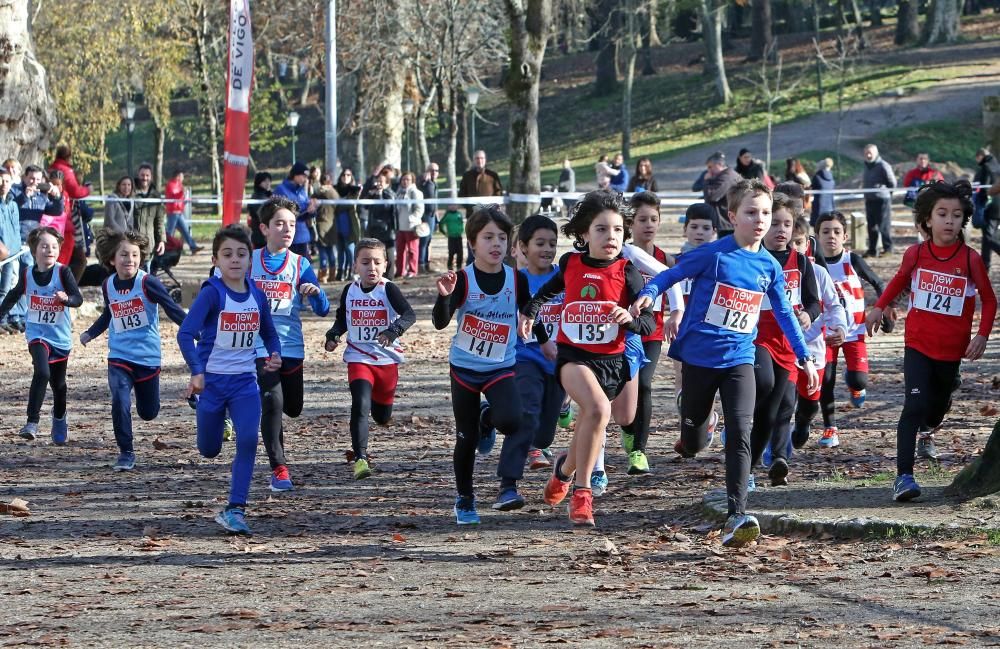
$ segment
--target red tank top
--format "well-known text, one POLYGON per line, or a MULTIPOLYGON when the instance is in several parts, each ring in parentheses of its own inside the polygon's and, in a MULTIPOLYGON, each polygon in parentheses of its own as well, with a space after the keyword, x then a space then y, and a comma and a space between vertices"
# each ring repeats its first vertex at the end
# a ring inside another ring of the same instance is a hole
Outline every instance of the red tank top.
MULTIPOLYGON (((767 295, 765 294, 761 306, 761 312, 757 330, 756 345, 766 348, 776 363, 791 372, 790 380, 796 380, 796 357, 790 343, 776 320, 767 295)), ((785 284, 785 296, 795 312, 802 308, 801 288, 802 280, 802 272, 799 267, 800 256, 794 248, 790 253, 783 269, 785 284)))
POLYGON ((936 360, 954 361, 962 359, 972 336, 976 291, 971 275, 971 249, 961 242, 947 259, 935 257, 928 241, 917 245, 914 265, 911 271, 909 308, 905 325, 904 344, 936 360))
MULTIPOLYGON (((652 341, 662 341, 665 339, 664 330, 664 314, 668 309, 665 292, 660 294, 654 302, 652 307, 655 323, 655 327, 653 331, 650 335, 641 337, 643 342, 652 341)), ((661 249, 654 246, 653 252, 653 256, 656 260, 665 265, 667 260, 665 252, 661 249)), ((642 272, 644 279, 647 284, 653 277, 642 272)))
POLYGON ((606 268, 594 268, 583 263, 581 254, 573 254, 568 259, 564 273, 565 296, 557 342, 561 345, 569 345, 593 354, 604 355, 620 354, 624 352, 624 340, 625 330, 611 319, 611 312, 617 306, 628 307, 625 275, 626 259, 620 257, 606 268))

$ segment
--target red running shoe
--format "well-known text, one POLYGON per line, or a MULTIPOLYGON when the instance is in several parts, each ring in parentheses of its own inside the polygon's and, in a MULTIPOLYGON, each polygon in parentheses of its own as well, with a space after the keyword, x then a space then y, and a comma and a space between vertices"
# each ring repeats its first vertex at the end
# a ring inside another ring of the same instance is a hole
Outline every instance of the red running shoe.
POLYGON ((562 453, 554 462, 552 474, 545 486, 543 497, 546 503, 552 506, 556 505, 563 501, 568 493, 572 482, 571 478, 565 481, 560 480, 557 474, 559 469, 563 464, 566 458, 566 453, 562 453))
POLYGON ((577 526, 587 526, 591 527, 595 526, 593 514, 593 496, 591 490, 578 488, 574 491, 570 502, 569 511, 569 518, 572 523, 577 526))

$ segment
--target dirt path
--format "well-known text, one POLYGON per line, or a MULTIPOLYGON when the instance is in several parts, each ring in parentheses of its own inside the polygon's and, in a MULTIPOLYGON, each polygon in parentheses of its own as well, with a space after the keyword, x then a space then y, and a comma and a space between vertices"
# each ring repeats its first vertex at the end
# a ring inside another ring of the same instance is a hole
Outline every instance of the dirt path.
MULTIPOLYGON (((655 426, 650 453, 653 475, 629 479, 613 428, 609 448, 610 492, 598 501, 596 531, 571 531, 562 506, 554 511, 539 502, 545 474, 529 473, 523 485, 530 504, 520 512, 501 515, 488 510, 495 491, 494 457, 483 460, 476 471, 484 523, 476 530, 458 529, 452 519, 451 419, 445 357, 449 334, 434 332, 429 322, 430 280, 404 282, 403 289, 419 306, 419 325, 406 336, 410 360, 403 373, 393 425, 373 430, 375 476, 356 483, 346 462, 348 404, 344 366, 338 356, 311 350, 307 368, 307 403, 302 418, 287 421, 287 444, 296 492, 272 496, 266 488, 267 466, 261 449, 251 495, 251 541, 226 538, 211 519, 226 493, 231 446, 215 462, 200 458, 194 448, 193 416, 180 395, 186 380, 171 324, 164 325, 163 411, 154 423, 137 422, 138 471, 116 476, 108 468, 116 453, 110 426, 102 341, 74 351, 69 365, 71 444, 65 448, 17 439, 30 372, 21 336, 0 337, 0 500, 26 499, 33 513, 27 518, 0 517, 0 597, 7 603, 0 633, 1 646, 300 647, 529 647, 562 644, 587 647, 746 646, 924 646, 936 643, 1000 646, 1000 606, 994 596, 1000 583, 1000 547, 982 534, 956 540, 900 539, 846 543, 814 538, 763 537, 758 546, 741 552, 721 549, 716 525, 703 520, 698 504, 704 491, 723 482, 719 448, 685 462, 669 451, 676 437, 672 371, 662 362, 655 386, 655 426)), ((809 485, 839 472, 852 478, 874 477, 893 469, 895 421, 899 411, 901 338, 897 333, 873 345, 873 384, 864 410, 841 409, 844 446, 826 454, 811 446, 794 457, 791 491, 810 492, 809 485)), ((994 341, 985 360, 964 369, 965 381, 941 445, 945 472, 963 464, 983 443, 992 423, 978 412, 997 398, 990 379, 1000 372, 1000 349, 994 341)), ((308 349, 317 351, 328 323, 309 316, 306 325, 308 349)), ((186 276, 202 272, 201 266, 184 259, 186 276)), ((888 487, 872 490, 873 497, 889 499, 888 487)), ((679 232, 673 228, 667 246, 677 248, 679 232)))

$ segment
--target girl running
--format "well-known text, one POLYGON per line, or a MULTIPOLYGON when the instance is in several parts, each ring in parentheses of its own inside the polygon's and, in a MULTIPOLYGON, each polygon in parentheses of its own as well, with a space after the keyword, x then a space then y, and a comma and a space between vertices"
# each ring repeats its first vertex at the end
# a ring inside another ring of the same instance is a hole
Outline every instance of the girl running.
POLYGON ((917 224, 928 239, 907 249, 900 268, 865 320, 868 333, 875 334, 885 314, 892 320, 897 316, 891 302, 904 290, 909 289, 910 293, 905 329, 903 366, 905 398, 897 429, 897 477, 894 483, 894 501, 908 501, 918 497, 921 490, 913 475, 914 455, 918 432, 922 427, 935 428, 940 425, 950 408, 962 359, 977 360, 983 356, 996 314, 997 301, 982 257, 965 243, 963 229, 973 213, 971 185, 963 179, 953 184, 941 181, 924 186, 918 191, 914 209, 917 224), (980 295, 981 313, 977 335, 972 336, 976 292, 980 295))
POLYGON ((0 322, 23 295, 27 297, 27 310, 25 334, 33 366, 33 372, 27 406, 27 422, 18 433, 23 439, 33 440, 37 437, 40 412, 47 385, 52 388, 53 398, 51 437, 54 444, 65 445, 68 441, 66 368, 72 344, 72 317, 67 307, 79 307, 82 303, 82 296, 69 267, 57 262, 60 247, 63 243, 62 235, 50 227, 40 227, 29 232, 26 243, 34 259, 33 267, 22 263, 18 276, 17 284, 8 292, 0 306, 0 322))
POLYGON ((691 456, 710 445, 708 431, 715 394, 720 391, 728 434, 725 445, 726 477, 729 515, 723 530, 722 545, 738 548, 755 540, 760 532, 758 519, 745 513, 750 465, 750 430, 756 395, 754 368, 755 353, 754 340, 763 299, 766 294, 782 331, 791 340, 796 359, 809 378, 810 388, 819 384, 813 360, 809 355, 801 331, 785 293, 786 285, 781 266, 760 244, 770 226, 772 203, 770 190, 759 180, 741 180, 727 193, 728 215, 734 227, 733 235, 683 254, 677 265, 651 280, 631 309, 634 314, 650 305, 662 289, 686 278, 694 278, 688 308, 668 355, 683 362, 683 394, 679 451, 691 456))
POLYGON ((556 370, 560 383, 579 408, 573 437, 568 452, 560 455, 554 463, 552 476, 546 486, 544 496, 546 503, 556 505, 567 496, 575 474, 574 490, 569 509, 569 518, 576 525, 594 526, 591 475, 612 410, 611 401, 620 394, 630 378, 629 367, 624 357, 626 329, 645 336, 652 332, 654 324, 651 312, 646 308, 634 319, 625 308, 636 299, 645 282, 638 270, 621 255, 623 243, 631 236, 632 211, 619 194, 605 189, 587 193, 576 205, 570 221, 563 226, 563 233, 574 238, 576 247, 583 253, 568 253, 561 258, 558 271, 522 309, 519 325, 521 336, 527 339, 533 322, 543 304, 564 291, 566 296, 560 321, 556 370))
POLYGON ((252 249, 248 231, 243 226, 229 225, 220 229, 214 237, 212 262, 220 273, 204 282, 177 334, 177 340, 191 374, 186 396, 201 395, 196 404, 198 449, 204 457, 215 458, 221 450, 223 439, 223 422, 228 412, 234 423, 236 443, 228 505, 214 519, 230 533, 247 535, 251 533, 245 521, 245 510, 255 462, 262 408, 257 379, 255 343, 261 337, 269 356, 263 364, 263 371, 276 372, 281 368, 280 342, 272 320, 267 298, 248 278, 252 249))
POLYGON ((94 324, 79 337, 84 346, 108 329, 108 383, 111 394, 112 424, 120 455, 112 468, 116 471, 131 471, 135 465, 131 409, 131 393, 135 391, 137 415, 145 421, 150 421, 158 415, 160 407, 159 383, 161 359, 161 337, 158 306, 162 306, 168 317, 180 326, 186 314, 169 295, 165 287, 156 277, 141 270, 148 256, 149 242, 145 236, 132 231, 121 232, 105 229, 97 233, 96 248, 98 257, 103 265, 114 272, 103 282, 104 311, 94 324))

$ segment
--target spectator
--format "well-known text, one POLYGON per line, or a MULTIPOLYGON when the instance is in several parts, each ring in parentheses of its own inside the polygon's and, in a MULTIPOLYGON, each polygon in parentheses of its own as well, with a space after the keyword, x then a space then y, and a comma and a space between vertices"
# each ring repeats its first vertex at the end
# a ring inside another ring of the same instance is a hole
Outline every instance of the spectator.
MULTIPOLYGON (((0 242, 5 250, 4 258, 19 253, 22 244, 19 221, 19 211, 11 190, 13 185, 11 171, 5 166, 0 166, 0 242)), ((19 262, 15 261, 7 263, 0 268, 0 303, 16 283, 19 262)), ((16 319, 13 323, 9 314, 0 324, 0 333, 15 333, 19 331, 16 325, 16 319)))
POLYGON ((416 230, 423 222, 424 206, 422 202, 424 196, 416 186, 415 174, 408 171, 402 175, 398 192, 396 196, 397 201, 406 201, 395 205, 396 235, 396 268, 395 277, 417 277, 419 263, 419 238, 416 230))
POLYGON ((720 152, 714 152, 706 161, 706 171, 703 184, 703 194, 705 202, 715 208, 714 224, 719 238, 732 234, 734 226, 728 218, 727 195, 730 188, 740 181, 741 177, 731 168, 727 166, 724 154, 720 152))
POLYGON ((297 205, 299 209, 294 237, 290 250, 303 257, 310 258, 309 246, 311 239, 311 223, 315 215, 315 201, 309 197, 306 188, 308 180, 308 166, 301 162, 296 162, 292 166, 286 179, 274 189, 273 195, 288 198, 297 205))
MULTIPOLYGON (((165 248, 165 224, 163 204, 159 200, 161 196, 152 181, 153 175, 152 165, 143 162, 137 170, 137 174, 133 187, 133 198, 138 199, 156 199, 155 202, 145 202, 136 199, 134 210, 135 230, 148 238, 156 256, 163 255, 165 248)), ((147 267, 151 260, 147 260, 147 267)))
POLYGON ((619 172, 610 182, 610 188, 615 191, 620 192, 625 192, 629 184, 630 176, 625 165, 623 154, 619 153, 614 156, 611 167, 619 172))
MULTIPOLYGON (((52 227, 64 237, 57 258, 57 262, 69 267, 74 276, 78 281, 86 267, 86 258, 84 251, 82 224, 79 217, 79 212, 76 212, 76 217, 68 210, 68 199, 63 202, 66 207, 63 214, 59 216, 43 216, 40 222, 41 226, 52 227)), ((49 174, 49 182, 65 194, 66 190, 64 173, 59 169, 50 169, 49 174)))
POLYGON ((7 169, 12 181, 11 192, 17 186, 22 184, 22 167, 19 161, 13 158, 9 158, 3 162, 3 167, 7 169))
MULTIPOLYGON (((334 278, 337 267, 336 247, 337 241, 336 216, 336 206, 331 204, 317 205, 316 216, 316 245, 318 252, 320 266, 317 276, 319 283, 326 282, 334 278)), ((318 184, 314 186, 312 196, 318 200, 336 200, 340 197, 333 185, 332 176, 329 172, 321 172, 318 184)))
POLYGON ((868 250, 864 257, 874 257, 878 255, 877 246, 879 237, 881 233, 883 254, 892 254, 891 221, 891 189, 896 187, 896 178, 890 164, 881 158, 876 144, 868 144, 863 148, 864 166, 862 185, 865 190, 877 190, 865 192, 865 208, 868 237, 868 250))
MULTIPOLYGON (((336 281, 347 280, 353 276, 353 268, 355 248, 362 236, 363 230, 360 222, 358 205, 338 205, 336 211, 337 251, 338 267, 336 277, 336 281)), ((352 169, 348 168, 343 168, 335 188, 339 196, 344 199, 355 200, 359 198, 362 187, 356 183, 352 169)))
POLYGON ((85 245, 83 227, 80 214, 76 207, 76 200, 88 197, 92 191, 90 183, 79 183, 71 162, 72 151, 69 145, 63 144, 56 148, 55 158, 50 166, 50 171, 57 170, 63 174, 62 190, 65 204, 65 213, 71 216, 75 230, 75 239, 82 252, 85 245))
POLYGON ((396 198, 391 189, 391 180, 393 173, 392 168, 387 166, 371 179, 373 184, 363 198, 374 200, 387 201, 387 204, 376 204, 368 207, 368 220, 365 232, 367 237, 378 239, 386 246, 387 263, 385 275, 390 276, 394 267, 395 253, 395 211, 391 202, 396 198))
MULTIPOLYGON (((420 259, 420 267, 423 272, 428 273, 432 272, 430 264, 430 247, 434 233, 437 229, 438 219, 437 204, 429 203, 425 205, 423 217, 423 225, 418 227, 420 259)), ((439 173, 439 164, 431 162, 428 166, 418 188, 422 193, 425 200, 437 199, 437 180, 439 173)))
POLYGON ((627 187, 627 192, 639 192, 646 191, 655 193, 659 190, 654 175, 650 158, 643 156, 638 159, 635 174, 628 182, 627 187))
POLYGON ((995 197, 1000 191, 996 189, 1000 180, 997 175, 996 162, 988 149, 982 148, 977 151, 975 156, 977 167, 973 183, 983 186, 974 192, 973 199, 975 214, 973 221, 981 227, 982 235, 982 259, 988 270, 990 268, 992 252, 1000 253, 1000 241, 997 236, 997 223, 1000 218, 1000 198, 995 197))
POLYGON ((916 166, 905 174, 903 179, 902 186, 908 190, 904 199, 904 205, 912 207, 915 203, 917 192, 921 186, 940 180, 944 180, 943 175, 937 170, 930 166, 929 153, 918 153, 916 157, 916 166))
POLYGON ((735 172, 744 178, 749 179, 758 179, 764 182, 767 175, 762 162, 754 159, 750 150, 746 148, 742 148, 739 152, 735 168, 735 172))
POLYGON ((22 184, 14 189, 16 200, 19 210, 20 233, 22 241, 26 241, 29 233, 38 227, 43 215, 56 216, 62 215, 64 210, 64 201, 59 189, 44 180, 44 173, 40 167, 30 164, 25 170, 22 179, 22 184))
POLYGON ((167 218, 166 223, 166 235, 171 237, 176 229, 180 229, 181 234, 188 246, 192 255, 204 249, 203 247, 197 245, 191 233, 189 224, 186 215, 186 209, 184 179, 183 169, 177 168, 173 173, 170 180, 165 185, 164 195, 167 200, 166 207, 167 218))
MULTIPOLYGON (((834 161, 828 157, 817 162, 816 170, 811 179, 810 189, 814 191, 831 192, 835 189, 835 182, 832 172, 834 161)), ((814 227, 820 215, 835 211, 835 195, 831 193, 818 193, 813 195, 811 208, 810 221, 814 227)))
MULTIPOLYGON (((476 197, 501 196, 503 191, 502 183, 497 173, 487 167, 486 153, 482 150, 477 150, 473 157, 473 166, 462 175, 458 190, 458 197, 476 197)), ((471 215, 475 208, 474 204, 466 206, 467 217, 471 215)))
MULTIPOLYGON (((266 239, 260 228, 259 211, 263 203, 255 203, 248 206, 249 218, 249 222, 251 233, 251 241, 255 250, 266 246, 266 239)), ((257 172, 254 178, 251 198, 255 200, 265 201, 273 195, 271 188, 273 178, 269 172, 257 172)))
POLYGON ((608 162, 608 156, 602 154, 595 166, 595 173, 598 189, 610 189, 612 180, 621 174, 621 170, 613 168, 608 162))
POLYGON ((110 200, 105 202, 105 214, 103 226, 117 232, 123 232, 136 229, 134 213, 134 204, 132 200, 132 179, 128 176, 124 176, 117 181, 113 194, 108 198, 115 199, 128 199, 126 200, 110 200))
POLYGON ((557 188, 560 193, 575 193, 576 191, 575 173, 570 160, 567 158, 563 160, 563 167, 559 176, 557 188))
POLYGON ((314 165, 309 167, 308 178, 306 186, 307 192, 311 195, 315 194, 317 188, 319 188, 322 184, 322 171, 319 167, 314 165))
MULTIPOLYGON (((784 182, 796 182, 803 191, 802 196, 802 212, 810 211, 811 205, 811 196, 804 193, 804 190, 809 189, 812 181, 798 158, 790 158, 786 160, 786 169, 784 182)), ((780 191, 776 186, 774 191, 780 191)))

